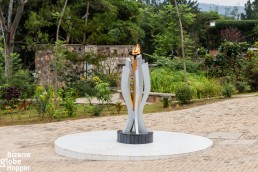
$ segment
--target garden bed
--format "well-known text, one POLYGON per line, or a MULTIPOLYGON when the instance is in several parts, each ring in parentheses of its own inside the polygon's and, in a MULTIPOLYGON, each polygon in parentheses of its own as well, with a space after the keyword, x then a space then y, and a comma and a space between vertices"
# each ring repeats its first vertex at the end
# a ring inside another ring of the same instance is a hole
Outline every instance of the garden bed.
MULTIPOLYGON (((94 118, 99 117, 110 116, 127 115, 127 110, 125 105, 121 105, 121 109, 119 113, 117 110, 117 106, 116 105, 106 104, 105 103, 103 111, 98 115, 100 116, 95 116, 87 110, 89 110, 89 105, 87 104, 79 104, 75 116, 67 116, 64 112, 64 107, 60 106, 57 110, 57 111, 61 112, 60 116, 57 118, 50 117, 46 114, 44 118, 42 119, 41 120, 34 105, 30 106, 27 110, 12 110, 14 111, 6 110, 0 110, 0 126, 15 125, 23 125, 41 123, 45 123, 61 121, 70 120, 75 120, 89 118, 94 118)), ((185 105, 180 105, 178 102, 174 101, 166 108, 163 108, 163 103, 147 104, 146 105, 144 109, 144 114, 153 113, 158 113, 177 110, 190 108, 203 105, 212 103, 220 101, 226 99, 217 98, 212 99, 194 100, 190 103, 185 105)))

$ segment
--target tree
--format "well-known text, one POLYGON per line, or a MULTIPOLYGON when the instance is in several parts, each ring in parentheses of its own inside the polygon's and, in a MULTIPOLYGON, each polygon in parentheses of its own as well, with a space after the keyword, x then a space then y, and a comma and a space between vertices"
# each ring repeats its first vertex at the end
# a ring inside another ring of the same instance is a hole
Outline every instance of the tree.
MULTIPOLYGON (((60 25, 59 24, 62 9, 65 3, 65 0, 60 0, 55 3, 49 0, 42 1, 35 1, 28 3, 30 9, 26 16, 27 18, 25 22, 25 26, 26 44, 26 48, 31 50, 35 50, 37 44, 44 44, 55 43, 56 38, 57 34, 52 34, 59 30, 58 37, 62 40, 66 40, 66 43, 73 43, 75 44, 83 42, 83 34, 86 29, 86 25, 84 19, 81 18, 85 15, 85 9, 88 3, 87 2, 92 2, 92 0, 88 1, 79 0, 73 1, 68 1, 60 25), (59 29, 56 28, 59 27, 59 29)), ((95 5, 98 1, 91 5, 95 5)))
POLYGON ((196 13, 198 13, 200 11, 198 5, 199 5, 197 1, 195 0, 175 0, 177 1, 171 0, 165 0, 169 3, 170 3, 175 6, 177 4, 178 6, 182 5, 186 5, 187 7, 191 9, 191 12, 196 13))
POLYGON ((176 8, 178 18, 179 22, 180 30, 181 37, 181 41, 182 55, 184 63, 184 78, 187 85, 188 83, 186 68, 186 60, 185 55, 184 40, 184 32, 182 23, 181 18, 178 7, 176 0, 174 0, 176 8))
POLYGON ((241 19, 249 20, 252 19, 257 19, 258 17, 258 0, 254 0, 251 4, 251 2, 252 1, 248 0, 246 4, 245 5, 245 14, 241 13, 241 19))
MULTIPOLYGON (((144 30, 149 34, 145 37, 147 37, 154 47, 154 53, 160 56, 166 56, 172 52, 170 51, 176 52, 175 54, 182 56, 181 46, 180 41, 181 40, 179 22, 178 17, 173 17, 177 15, 176 9, 174 6, 170 5, 165 5, 157 11, 154 10, 149 8, 145 9, 143 17, 143 22, 147 22, 143 25, 144 30)), ((184 26, 184 35, 188 35, 187 29, 194 23, 195 19, 195 15, 191 13, 189 8, 185 5, 181 5, 179 8, 180 15, 181 21, 184 26)))
MULTIPOLYGON (((188 14, 190 13, 196 16, 194 16, 195 20, 201 12, 198 6, 199 5, 197 1, 198 0, 176 0, 176 2, 179 8, 185 7, 184 8, 184 10, 182 11, 179 10, 182 16, 186 13, 188 14)), ((196 46, 198 45, 200 41, 198 37, 198 31, 199 31, 201 26, 199 22, 198 24, 198 20, 196 20, 190 25, 186 24, 184 18, 182 18, 182 23, 184 27, 184 33, 186 30, 189 35, 189 38, 191 38, 193 42, 194 41, 196 46)), ((172 3, 171 4, 175 6, 176 5, 174 0, 170 2, 172 3)))
POLYGON ((258 0, 254 0, 252 3, 252 11, 253 9, 252 13, 253 11, 253 17, 252 15, 253 19, 257 19, 258 17, 258 0))
POLYGON ((59 34, 61 23, 63 18, 67 3, 68 0, 65 0, 65 2, 61 13, 60 16, 58 23, 56 37, 56 43, 59 39, 59 34))
POLYGON ((57 96, 58 92, 57 94, 58 84, 58 61, 60 66, 61 65, 63 64, 60 64, 61 60, 59 59, 64 57, 61 56, 64 56, 64 51, 62 45, 63 44, 59 42, 59 32, 61 24, 64 14, 68 0, 65 0, 65 2, 61 13, 60 16, 58 23, 56 37, 56 44, 55 49, 56 47, 55 54, 55 59, 54 64, 55 62, 54 66, 55 64, 54 70, 55 68, 54 75, 54 95, 55 109, 56 111, 57 103, 57 96))
POLYGON ((240 15, 238 12, 239 10, 237 6, 234 6, 230 13, 231 18, 233 19, 237 19, 238 20, 239 19, 239 15, 240 15))
MULTIPOLYGON (((3 77, 4 69, 4 65, 3 67, 4 62, 3 59, 4 61, 4 57, 5 53, 4 50, 6 49, 3 48, 3 44, 1 40, 5 37, 2 35, 0 38, 0 84, 2 85, 4 82, 4 75, 3 77)), ((3 34, 3 32, 1 33, 3 34)))
POLYGON ((228 7, 225 7, 225 16, 228 17, 230 16, 230 9, 232 8, 228 7))
POLYGON ((141 1, 149 5, 154 6, 158 6, 161 2, 162 4, 162 0, 143 0, 141 1))
POLYGON ((21 0, 13 1, 15 0, 10 0, 9 3, 7 12, 5 9, 7 9, 7 3, 5 0, 4 2, 0 4, 0 18, 2 30, 4 31, 5 41, 5 67, 5 76, 7 79, 11 77, 12 72, 11 65, 11 59, 10 54, 14 52, 14 45, 16 33, 20 21, 24 11, 24 7, 27 2, 27 0, 21 0), (14 5, 16 5, 16 10, 13 10, 14 5), (7 16, 7 21, 6 19, 4 16, 7 16))
MULTIPOLYGON (((7 58, 6 45, 5 34, 2 21, 0 19, 1 32, 0 47, 0 51, 1 51, 0 55, 0 59, 2 59, 4 59, 6 62, 7 58)), ((0 80, 1 84, 4 79, 3 78, 4 76, 2 74, 4 70, 2 64, 3 66, 3 64, 2 60, 0 60, 0 70, 1 74, 0 78, 1 78, 0 80)))
POLYGON ((139 8, 141 4, 133 1, 128 1, 118 0, 116 1, 108 1, 109 8, 104 11, 101 11, 95 14, 89 21, 88 26, 87 24, 88 36, 87 43, 94 44, 98 44, 96 45, 103 44, 105 45, 110 44, 134 44, 140 39, 144 38, 145 34, 143 30, 139 26, 138 20, 140 13, 139 8))

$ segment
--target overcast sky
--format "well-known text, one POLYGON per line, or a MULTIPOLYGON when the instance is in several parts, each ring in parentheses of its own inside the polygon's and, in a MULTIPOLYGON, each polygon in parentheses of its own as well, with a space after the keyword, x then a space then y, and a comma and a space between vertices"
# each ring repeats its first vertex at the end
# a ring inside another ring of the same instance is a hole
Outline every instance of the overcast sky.
MULTIPOLYGON (((230 6, 237 6, 235 5, 240 6, 244 6, 245 4, 248 0, 196 0, 200 3, 204 3, 213 4, 223 5, 230 6)), ((252 3, 253 0, 251 0, 252 3)))

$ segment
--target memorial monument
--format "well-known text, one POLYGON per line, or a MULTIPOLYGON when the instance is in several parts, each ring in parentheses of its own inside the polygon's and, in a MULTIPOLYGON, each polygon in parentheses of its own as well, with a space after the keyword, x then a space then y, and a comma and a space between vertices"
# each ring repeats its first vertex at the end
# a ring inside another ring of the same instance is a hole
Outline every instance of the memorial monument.
POLYGON ((133 56, 133 61, 127 57, 125 65, 123 68, 122 73, 121 85, 122 93, 128 112, 128 118, 125 126, 123 130, 117 130, 117 141, 121 143, 132 144, 142 144, 149 143, 153 142, 153 132, 148 131, 145 127, 143 118, 142 114, 143 114, 144 105, 146 104, 147 99, 150 92, 150 79, 148 63, 143 63, 143 61, 139 43, 132 49, 131 55, 133 56))
POLYGON ((176 132, 162 131, 157 131, 153 132, 149 131, 145 128, 143 117, 143 109, 150 92, 150 80, 148 63, 143 62, 139 44, 133 48, 131 54, 134 60, 127 59, 124 68, 123 66, 121 85, 122 93, 128 112, 128 118, 124 129, 116 131, 114 130, 94 131, 70 134, 57 138, 55 142, 55 150, 57 154, 67 157, 83 160, 101 160, 108 161, 106 160, 119 161, 129 161, 133 160, 137 161, 146 160, 153 160, 166 159, 191 153, 209 148, 213 145, 213 141, 204 137, 195 135, 176 132), (155 140, 153 142, 153 136, 155 136, 155 140))

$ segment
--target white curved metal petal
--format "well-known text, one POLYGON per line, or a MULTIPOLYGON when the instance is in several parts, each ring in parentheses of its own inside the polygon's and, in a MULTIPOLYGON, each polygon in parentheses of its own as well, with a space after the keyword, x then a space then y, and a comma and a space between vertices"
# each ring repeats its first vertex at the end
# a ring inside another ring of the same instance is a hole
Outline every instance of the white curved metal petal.
POLYGON ((126 64, 123 68, 122 75, 122 79, 121 83, 122 93, 126 105, 128 110, 128 117, 126 125, 123 131, 125 133, 129 133, 133 131, 135 131, 137 135, 138 134, 142 133, 146 133, 148 132, 144 124, 143 115, 142 117, 144 105, 146 104, 147 99, 150 92, 150 79, 149 72, 148 63, 146 63, 142 64, 142 57, 143 56, 139 55, 136 57, 137 63, 137 68, 135 72, 134 70, 134 81, 135 79, 134 92, 134 100, 132 100, 130 88, 130 80, 132 69, 132 63, 130 59, 126 59, 126 64))
POLYGON ((130 86, 130 80, 131 68, 129 68, 126 66, 123 67, 122 75, 122 79, 121 84, 122 94, 126 105, 128 110, 128 117, 125 128, 124 128, 123 132, 130 132, 134 123, 134 115, 131 101, 130 86))

